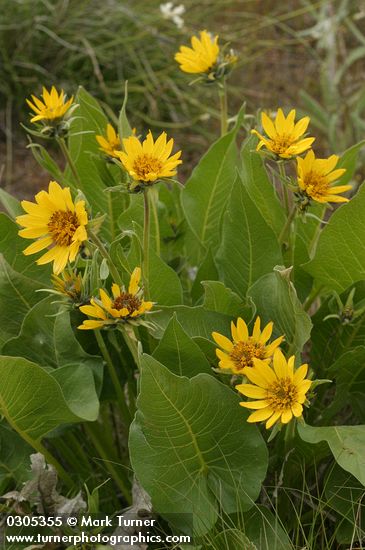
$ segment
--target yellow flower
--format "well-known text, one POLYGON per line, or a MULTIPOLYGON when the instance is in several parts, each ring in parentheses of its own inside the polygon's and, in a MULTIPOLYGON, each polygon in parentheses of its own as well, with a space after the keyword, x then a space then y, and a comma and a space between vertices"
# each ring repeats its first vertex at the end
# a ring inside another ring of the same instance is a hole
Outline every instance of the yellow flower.
POLYGON ((274 122, 269 118, 267 114, 263 112, 261 116, 262 126, 268 137, 262 135, 256 130, 251 130, 251 132, 257 135, 260 139, 256 149, 259 150, 264 146, 277 155, 282 158, 290 158, 300 154, 310 148, 315 139, 311 137, 301 139, 307 129, 310 119, 309 117, 304 117, 294 124, 296 112, 293 108, 286 118, 281 108, 279 108, 274 122))
POLYGON ((272 322, 268 323, 265 328, 261 331, 260 326, 261 322, 259 317, 257 317, 254 326, 252 335, 249 337, 248 326, 242 318, 237 318, 237 324, 231 323, 231 327, 232 341, 217 332, 213 332, 212 335, 215 341, 222 349, 216 349, 217 356, 220 360, 219 367, 237 374, 241 374, 246 367, 253 367, 253 360, 257 358, 269 363, 275 349, 282 343, 284 337, 282 336, 274 340, 271 344, 267 344, 272 334, 273 326, 272 322))
POLYGON ((143 143, 134 135, 123 139, 123 144, 125 151, 117 153, 124 167, 132 178, 137 181, 151 183, 161 178, 174 176, 177 172, 176 167, 183 162, 180 160, 181 150, 172 156, 170 156, 174 143, 172 137, 167 143, 165 131, 160 135, 155 142, 150 131, 143 143))
POLYGON ((126 321, 137 318, 152 308, 154 302, 144 301, 142 295, 142 291, 139 285, 141 275, 141 271, 140 267, 136 267, 131 276, 128 290, 113 282, 112 289, 113 300, 103 289, 99 289, 100 299, 92 298, 89 305, 81 306, 80 311, 89 316, 96 319, 86 320, 77 328, 85 330, 100 328, 102 326, 114 324, 119 321, 126 321))
POLYGON ((25 228, 19 231, 20 236, 29 239, 38 239, 22 252, 26 255, 36 253, 48 247, 50 249, 37 260, 37 264, 42 265, 53 261, 53 273, 58 274, 64 270, 68 261, 74 261, 81 245, 87 238, 86 226, 88 221, 84 200, 73 202, 69 188, 62 188, 56 181, 50 181, 48 192, 40 191, 35 197, 36 203, 24 200, 20 203, 27 214, 16 217, 16 222, 25 228))
POLYGON ((338 195, 351 189, 352 185, 342 185, 335 187, 330 186, 347 171, 344 169, 335 169, 339 159, 335 154, 326 159, 320 159, 316 158, 314 153, 311 149, 304 158, 297 158, 297 162, 298 184, 301 191, 308 197, 320 203, 332 202, 337 203, 349 201, 349 199, 338 195))
POLYGON ((33 95, 32 96, 33 104, 30 100, 26 100, 31 109, 37 114, 31 118, 31 122, 35 122, 40 120, 53 121, 62 118, 71 106, 73 102, 73 95, 67 102, 63 89, 59 94, 53 85, 49 93, 44 86, 42 95, 43 101, 33 95))
POLYGON ((310 379, 305 379, 308 369, 308 365, 304 364, 294 371, 295 356, 290 357, 287 362, 280 349, 274 351, 273 368, 260 359, 254 359, 254 368, 244 368, 243 373, 254 384, 241 384, 236 386, 237 390, 246 397, 257 399, 257 401, 241 402, 240 405, 249 409, 257 409, 248 417, 248 423, 266 421, 266 428, 271 428, 277 420, 286 425, 293 417, 301 418, 303 410, 303 404, 306 400, 306 395, 312 383, 310 379))
POLYGON ((64 295, 74 301, 78 301, 81 299, 82 291, 82 278, 80 273, 73 272, 70 274, 64 271, 60 277, 54 274, 51 276, 54 289, 59 293, 64 295))
POLYGON ((100 135, 96 135, 96 139, 100 146, 100 150, 104 152, 109 157, 119 158, 117 152, 121 152, 121 144, 119 136, 114 129, 112 125, 108 123, 106 129, 106 138, 100 135))
POLYGON ((180 46, 180 50, 175 55, 175 60, 180 64, 180 68, 183 72, 190 73, 209 73, 216 63, 219 55, 218 36, 213 37, 205 30, 200 32, 200 39, 194 35, 191 39, 192 48, 185 46, 180 46))

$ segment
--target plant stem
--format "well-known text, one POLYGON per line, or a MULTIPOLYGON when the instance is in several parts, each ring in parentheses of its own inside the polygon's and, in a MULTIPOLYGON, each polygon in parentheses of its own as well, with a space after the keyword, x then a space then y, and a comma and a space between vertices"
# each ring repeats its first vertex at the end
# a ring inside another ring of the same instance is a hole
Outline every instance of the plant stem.
POLYGON ((220 86, 218 90, 219 92, 220 106, 221 124, 221 136, 223 136, 227 133, 228 127, 228 115, 227 88, 226 81, 227 80, 223 79, 223 83, 221 87, 220 86))
POLYGON ((296 207, 294 206, 292 210, 288 216, 285 224, 279 236, 279 244, 283 244, 287 235, 288 231, 290 231, 291 225, 294 218, 296 214, 296 207))
POLYGON ((119 273, 108 252, 101 241, 96 234, 89 230, 88 234, 92 242, 96 245, 100 252, 103 258, 105 258, 108 264, 110 272, 115 283, 122 285, 122 280, 119 273))
POLYGON ((314 288, 312 290, 305 301, 303 305, 304 310, 307 312, 308 312, 310 308, 319 295, 322 289, 322 286, 318 286, 320 287, 314 288))
POLYGON ((110 355, 105 344, 103 337, 99 329, 93 330, 100 350, 103 356, 108 368, 109 374, 112 380, 114 387, 118 400, 118 404, 121 414, 125 421, 127 430, 129 430, 129 427, 132 420, 131 414, 127 405, 125 395, 112 360, 110 355))
POLYGON ((284 440, 285 444, 285 450, 287 451, 292 447, 292 443, 295 436, 296 430, 296 419, 294 418, 286 425, 285 430, 284 440))
POLYGON ((59 137, 57 141, 64 156, 66 161, 67 162, 74 177, 78 188, 82 189, 82 184, 78 173, 74 163, 70 155, 68 148, 64 139, 65 138, 59 137))
POLYGON ((156 253, 159 257, 160 255, 160 232, 158 214, 157 210, 158 194, 158 190, 156 185, 154 188, 150 190, 154 192, 150 194, 152 211, 155 229, 156 235, 156 253))
POLYGON ((143 193, 144 201, 144 219, 143 242, 143 270, 144 290, 144 294, 145 298, 149 299, 149 288, 148 284, 149 272, 149 264, 150 226, 150 212, 149 201, 148 190, 149 189, 145 188, 143 193))
POLYGON ((283 192, 284 204, 287 215, 289 214, 289 202, 288 189, 286 183, 286 173, 285 168, 284 161, 279 161, 278 164, 281 178, 280 182, 282 187, 283 192))

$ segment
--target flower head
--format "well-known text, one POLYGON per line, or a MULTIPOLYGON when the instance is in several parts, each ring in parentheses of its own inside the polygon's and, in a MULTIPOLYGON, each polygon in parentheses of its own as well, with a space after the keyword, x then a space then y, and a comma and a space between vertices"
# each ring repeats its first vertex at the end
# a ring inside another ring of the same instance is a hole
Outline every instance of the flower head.
POLYGON ((286 118, 281 108, 279 108, 274 122, 269 118, 267 114, 263 112, 261 116, 262 126, 268 137, 263 136, 256 130, 251 130, 251 132, 257 135, 260 139, 256 150, 260 150, 264 146, 279 157, 284 158, 290 158, 300 154, 310 148, 315 139, 311 137, 301 139, 307 129, 310 119, 309 117, 305 117, 294 123, 296 112, 293 108, 286 118))
POLYGON ((96 135, 96 139, 100 146, 100 150, 104 152, 108 157, 119 158, 118 152, 121 152, 121 144, 119 136, 114 129, 112 125, 108 123, 106 129, 106 137, 100 135, 96 135))
POLYGON ((70 108, 74 100, 73 96, 68 100, 66 102, 66 96, 63 90, 59 93, 53 85, 49 93, 45 87, 43 87, 42 97, 43 101, 32 94, 33 104, 30 100, 26 100, 30 108, 34 111, 35 115, 31 118, 31 122, 36 122, 40 120, 44 120, 48 122, 53 122, 61 119, 70 108))
POLYGON ((53 273, 60 274, 66 266, 68 261, 74 261, 81 245, 87 238, 86 226, 88 222, 87 213, 85 209, 85 202, 81 200, 74 203, 69 188, 62 188, 56 181, 50 181, 48 192, 40 191, 35 197, 35 203, 25 200, 20 203, 27 214, 18 216, 15 221, 25 228, 19 231, 19 235, 26 239, 38 239, 23 251, 26 256, 48 248, 50 249, 37 260, 37 264, 42 265, 53 261, 53 273))
POLYGON ((346 169, 335 169, 339 159, 335 154, 326 159, 322 159, 316 158, 314 153, 311 149, 304 158, 297 158, 297 163, 298 183, 301 193, 305 197, 321 203, 331 202, 335 203, 348 202, 348 198, 338 195, 351 189, 352 185, 342 185, 332 187, 333 183, 345 173, 346 169))
POLYGON ((248 418, 249 423, 266 421, 266 428, 270 428, 278 421, 285 425, 294 417, 301 418, 303 410, 303 404, 306 400, 306 395, 313 381, 305 378, 308 370, 308 365, 304 364, 294 371, 295 356, 290 357, 287 361, 279 348, 274 352, 273 361, 273 368, 260 359, 254 359, 254 368, 244 368, 243 373, 253 384, 241 384, 236 386, 237 390, 245 396, 256 400, 255 401, 241 402, 240 405, 249 409, 257 409, 248 418))
POLYGON ((196 74, 203 73, 209 73, 213 68, 217 62, 220 50, 218 44, 218 36, 213 37, 205 30, 200 32, 200 39, 194 35, 191 39, 192 48, 185 46, 180 46, 180 50, 175 55, 175 60, 180 64, 180 68, 183 72, 196 74))
POLYGON ((117 153, 124 167, 132 178, 137 181, 142 182, 148 185, 161 178, 174 176, 177 172, 176 167, 183 162, 180 160, 181 150, 172 156, 170 156, 174 143, 172 137, 167 143, 167 137, 165 131, 160 135, 155 142, 150 131, 143 143, 134 135, 123 139, 123 145, 125 150, 117 153))
POLYGON ((133 320, 150 310, 153 306, 153 302, 143 300, 142 290, 139 286, 141 275, 141 271, 140 267, 136 267, 131 276, 128 289, 121 287, 114 282, 112 286, 112 298, 108 295, 104 289, 99 289, 100 298, 92 298, 89 305, 81 306, 80 311, 89 316, 95 318, 90 320, 84 320, 83 324, 77 328, 86 330, 99 328, 108 325, 113 325, 121 321, 125 322, 133 320))
POLYGON ((262 331, 260 327, 261 322, 259 317, 257 317, 254 326, 252 336, 249 335, 248 328, 245 322, 242 318, 237 318, 237 324, 231 323, 231 327, 232 341, 217 332, 213 332, 212 335, 215 341, 222 349, 216 349, 217 356, 220 360, 219 365, 220 368, 229 370, 236 374, 241 374, 246 367, 252 368, 255 357, 265 362, 269 362, 276 348, 280 345, 283 340, 283 336, 279 337, 269 344, 267 343, 271 337, 273 328, 273 323, 271 322, 266 325, 262 331))
POLYGON ((68 273, 65 271, 63 271, 60 276, 53 274, 51 278, 52 278, 53 287, 56 292, 63 295, 67 297, 74 302, 80 302, 82 298, 82 278, 80 273, 74 272, 68 273))

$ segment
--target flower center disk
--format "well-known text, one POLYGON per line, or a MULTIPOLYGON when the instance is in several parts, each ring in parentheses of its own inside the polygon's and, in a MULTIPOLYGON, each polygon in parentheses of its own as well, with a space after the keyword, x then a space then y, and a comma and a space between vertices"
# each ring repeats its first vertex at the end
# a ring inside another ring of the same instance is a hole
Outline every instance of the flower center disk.
POLYGON ((262 345, 252 341, 248 341, 246 342, 238 342, 234 347, 230 354, 231 359, 233 360, 240 369, 246 367, 253 367, 253 358, 264 359, 265 357, 265 349, 262 345))
POLYGON ((289 378, 284 378, 286 379, 281 379, 271 385, 270 386, 267 391, 267 400, 272 408, 276 411, 283 411, 291 408, 297 401, 297 388, 289 378))
POLYGON ((150 155, 141 155, 137 157, 134 163, 133 167, 139 179, 143 180, 147 178, 151 173, 157 176, 162 168, 162 164, 160 160, 150 155))
POLYGON ((70 246, 74 235, 79 226, 78 218, 76 214, 69 211, 56 211, 51 216, 47 225, 50 234, 55 244, 61 246, 70 246))
POLYGON ((125 308, 128 309, 129 315, 136 311, 141 307, 142 303, 140 299, 134 295, 127 293, 121 293, 121 295, 116 298, 111 307, 119 311, 125 308))

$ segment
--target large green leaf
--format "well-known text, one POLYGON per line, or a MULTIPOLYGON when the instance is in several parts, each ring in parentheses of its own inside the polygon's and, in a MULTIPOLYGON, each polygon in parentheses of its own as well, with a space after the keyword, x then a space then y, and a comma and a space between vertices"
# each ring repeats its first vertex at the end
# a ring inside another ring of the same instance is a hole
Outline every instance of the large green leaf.
POLYGON ((250 198, 241 180, 238 178, 234 185, 223 222, 221 244, 217 252, 216 261, 222 280, 226 286, 238 293, 241 297, 245 297, 248 289, 259 277, 271 271, 276 264, 282 263, 281 251, 275 234, 267 224, 257 208, 250 198))
POLYGON ((184 330, 178 321, 175 314, 169 323, 161 340, 158 346, 153 353, 153 357, 167 367, 174 373, 181 376, 191 377, 203 372, 211 373, 211 369, 208 362, 200 348, 184 330))
POLYGON ((4 213, 0 213, 0 252, 11 267, 13 269, 20 274, 38 281, 49 284, 51 270, 50 265, 38 266, 35 261, 38 256, 36 255, 25 256, 22 251, 33 241, 18 236, 19 226, 4 213))
POLYGON ((354 145, 349 148, 341 155, 340 159, 336 168, 344 168, 347 170, 343 175, 338 181, 338 185, 344 185, 350 182, 355 172, 357 163, 358 155, 360 151, 365 145, 365 140, 363 140, 358 143, 354 145))
MULTIPOLYGON (((105 161, 101 155, 95 135, 105 135, 108 120, 97 101, 80 86, 75 99, 79 106, 76 112, 68 141, 69 151, 81 182, 81 190, 85 195, 93 209, 93 213, 107 213, 109 221, 112 216, 116 217, 120 212, 124 201, 120 194, 116 193, 112 195, 104 190, 107 186, 111 186, 117 183, 114 179, 111 171, 106 171, 105 161), (107 174, 109 181, 104 183, 102 174, 107 174)), ((109 223, 105 223, 102 228, 106 236, 112 238, 112 230, 109 223)), ((69 179, 74 178, 69 172, 69 179)), ((75 188, 78 184, 74 179, 75 188)))
POLYGON ((263 276, 251 287, 248 293, 256 306, 257 312, 261 317, 262 321, 266 323, 270 321, 274 321, 274 335, 284 334, 291 353, 296 353, 301 351, 305 342, 309 339, 312 325, 310 318, 303 308, 298 298, 294 287, 290 280, 290 270, 277 267, 274 272, 263 276))
POLYGON ((23 358, 1 356, 0 361, 0 411, 12 427, 27 441, 40 439, 52 430, 62 424, 80 421, 80 418, 71 411, 66 401, 59 383, 41 367, 23 358))
POLYGON ((248 510, 258 495, 267 467, 267 452, 266 447, 256 427, 246 422, 247 414, 239 405, 239 397, 229 388, 208 374, 201 374, 191 379, 176 376, 151 357, 144 355, 141 359, 141 380, 137 414, 131 428, 130 439, 131 462, 138 479, 151 497, 154 508, 179 529, 203 533, 209 530, 215 523, 220 507, 227 513, 248 510))
POLYGON ((197 239, 204 247, 208 248, 210 244, 216 246, 219 241, 219 227, 221 218, 235 178, 237 159, 237 149, 235 141, 239 125, 237 124, 233 130, 214 143, 196 166, 181 195, 183 209, 188 222, 197 239))
POLYGON ((170 320, 175 313, 178 320, 186 333, 191 337, 201 337, 210 339, 213 331, 221 332, 223 334, 229 335, 231 316, 213 311, 208 311, 202 306, 191 307, 185 306, 176 306, 174 307, 160 307, 157 311, 150 314, 149 318, 153 323, 152 331, 154 336, 159 339, 162 337, 170 320))
POLYGON ((274 186, 268 177, 262 157, 255 149, 257 142, 257 138, 251 135, 243 144, 241 154, 241 159, 240 174, 244 185, 251 199, 267 223, 278 236, 285 224, 286 219, 285 212, 279 200, 274 186))
POLYGON ((42 287, 41 283, 33 280, 13 270, 0 253, 0 324, 1 328, 0 333, 0 348, 10 338, 18 334, 25 316, 36 302, 40 300, 40 296, 36 291, 42 287))
POLYGON ((16 432, 3 422, 0 425, 0 494, 4 493, 9 482, 15 482, 19 484, 26 481, 29 477, 29 468, 28 464, 30 454, 32 454, 33 450, 26 442, 22 440, 16 432))
POLYGON ((18 336, 11 339, 4 345, 3 351, 4 355, 21 356, 35 362, 40 365, 48 367, 58 367, 77 363, 88 367, 97 373, 102 371, 103 360, 99 357, 87 354, 76 339, 70 324, 69 312, 64 311, 59 315, 59 305, 54 304, 54 296, 48 296, 34 306, 27 314, 24 319, 21 330, 18 336))
POLYGON ((215 311, 236 317, 240 316, 249 320, 252 316, 252 306, 245 301, 247 300, 242 300, 237 294, 228 288, 222 283, 219 281, 203 281, 202 283, 205 292, 204 299, 204 308, 208 310, 215 311))
POLYGON ((201 298, 204 292, 203 281, 210 281, 218 279, 219 275, 215 264, 213 255, 211 249, 209 249, 204 259, 200 264, 197 271, 191 291, 192 300, 195 304, 201 298))
POLYGON ((19 201, 14 197, 3 189, 0 188, 0 202, 3 206, 11 218, 14 218, 19 215, 24 213, 22 208, 19 201))
POLYGON ((182 289, 179 277, 175 271, 163 261, 161 257, 157 255, 155 251, 152 248, 149 253, 149 274, 148 272, 149 289, 151 300, 156 302, 159 304, 168 306, 182 303, 183 299, 182 289))
POLYGON ((349 203, 342 206, 334 212, 329 223, 323 230, 319 240, 314 258, 304 268, 314 277, 317 284, 341 292, 357 281, 365 279, 365 218, 363 214, 365 209, 365 186, 362 186, 356 195, 349 203))
POLYGON ((365 425, 351 426, 315 427, 307 425, 298 425, 298 431, 300 436, 303 440, 313 444, 323 441, 327 442, 336 462, 345 470, 350 473, 365 486, 365 464, 364 460, 365 452, 365 425))
POLYGON ((68 406, 73 413, 79 417, 87 421, 96 421, 99 411, 99 402, 95 387, 94 378, 92 370, 85 365, 76 363, 55 369, 48 373, 59 383, 68 406))

